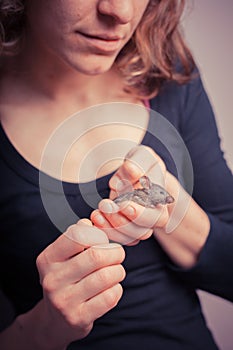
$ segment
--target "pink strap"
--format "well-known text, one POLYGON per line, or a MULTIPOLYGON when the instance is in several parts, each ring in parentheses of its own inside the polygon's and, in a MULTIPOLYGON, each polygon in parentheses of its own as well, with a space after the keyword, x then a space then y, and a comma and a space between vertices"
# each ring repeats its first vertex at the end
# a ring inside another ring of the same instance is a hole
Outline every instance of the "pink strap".
POLYGON ((145 106, 145 107, 150 108, 150 104, 148 99, 144 99, 146 100, 143 100, 143 102, 145 106))

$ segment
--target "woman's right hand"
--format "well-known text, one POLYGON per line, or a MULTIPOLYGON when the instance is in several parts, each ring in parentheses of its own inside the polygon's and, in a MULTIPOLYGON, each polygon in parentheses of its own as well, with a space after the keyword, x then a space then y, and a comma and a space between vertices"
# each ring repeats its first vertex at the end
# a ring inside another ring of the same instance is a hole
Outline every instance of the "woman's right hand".
POLYGON ((43 349, 50 348, 49 343, 52 349, 61 349, 67 346, 71 342, 82 338, 88 335, 92 328, 94 321, 114 307, 118 302, 122 295, 122 288, 119 283, 125 278, 125 271, 121 264, 125 256, 123 248, 117 244, 109 243, 108 239, 105 233, 99 229, 93 226, 89 220, 85 219, 80 221, 75 225, 70 226, 66 232, 44 250, 37 258, 37 264, 44 295, 41 308, 43 311, 39 321, 44 323, 43 327, 47 345, 43 349))

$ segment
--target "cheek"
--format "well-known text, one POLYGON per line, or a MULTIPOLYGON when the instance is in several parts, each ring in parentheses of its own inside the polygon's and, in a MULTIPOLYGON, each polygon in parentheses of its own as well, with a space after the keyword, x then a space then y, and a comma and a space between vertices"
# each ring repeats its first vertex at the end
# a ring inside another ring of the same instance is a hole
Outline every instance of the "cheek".
POLYGON ((74 21, 74 13, 72 5, 70 7, 64 2, 59 0, 47 1, 44 0, 40 1, 30 1, 28 5, 27 14, 27 19, 31 30, 41 36, 43 35, 46 40, 47 36, 58 35, 55 33, 67 33, 70 29, 71 26, 74 21))
MULTIPOLYGON (((142 6, 138 7, 138 6, 135 8, 135 12, 134 19, 132 27, 133 31, 134 33, 134 31, 137 27, 141 20, 147 8, 150 1, 149 0, 143 1, 141 0, 140 5, 142 6)), ((136 4, 138 5, 138 3, 136 4)))

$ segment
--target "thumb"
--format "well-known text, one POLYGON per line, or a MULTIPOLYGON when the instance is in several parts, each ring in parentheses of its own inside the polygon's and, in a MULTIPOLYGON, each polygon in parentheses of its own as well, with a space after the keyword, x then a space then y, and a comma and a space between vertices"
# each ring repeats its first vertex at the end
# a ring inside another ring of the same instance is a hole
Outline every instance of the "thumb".
POLYGON ((73 256, 78 254, 88 247, 101 244, 105 244, 109 243, 108 238, 104 231, 101 230, 91 224, 85 220, 80 220, 78 223, 70 226, 68 228, 61 236, 46 248, 46 257, 49 262, 59 262, 67 260, 73 256))

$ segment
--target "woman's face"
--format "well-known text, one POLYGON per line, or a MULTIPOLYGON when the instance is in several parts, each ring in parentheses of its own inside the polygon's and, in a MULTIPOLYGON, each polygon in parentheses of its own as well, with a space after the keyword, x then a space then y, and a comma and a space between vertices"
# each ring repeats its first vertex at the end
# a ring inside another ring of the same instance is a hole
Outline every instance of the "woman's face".
POLYGON ((117 55, 131 37, 141 19, 150 0, 31 0, 27 2, 28 33, 31 32, 27 37, 30 43, 42 50, 45 59, 47 54, 54 59, 59 59, 81 72, 87 74, 99 74, 108 70, 112 65, 117 55))

